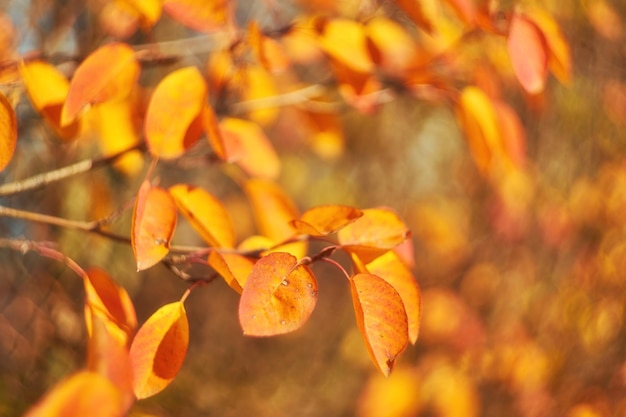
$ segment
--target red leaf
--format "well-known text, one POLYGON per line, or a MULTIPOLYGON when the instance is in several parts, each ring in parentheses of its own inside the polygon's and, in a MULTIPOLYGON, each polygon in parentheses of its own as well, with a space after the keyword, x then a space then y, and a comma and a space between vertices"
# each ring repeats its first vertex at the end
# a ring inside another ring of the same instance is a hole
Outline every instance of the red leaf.
POLYGON ((308 319, 316 305, 318 289, 316 280, 310 269, 303 265, 298 265, 295 257, 287 253, 275 252, 268 255, 257 261, 244 286, 239 305, 239 318, 244 334, 254 336, 269 336, 286 333, 299 329, 308 319))
POLYGON ((344 250, 354 254, 366 263, 372 260, 397 246, 404 241, 410 236, 410 232, 404 223, 394 211, 388 208, 363 209, 363 216, 345 227, 338 232, 338 239, 344 250))
POLYGON ((201 132, 201 113, 204 107, 207 93, 207 85, 201 73, 194 67, 185 67, 170 73, 158 84, 150 100, 145 119, 145 134, 147 143, 151 153, 156 157, 167 159, 173 159, 179 157, 199 139, 201 132))
POLYGON ((235 243, 235 231, 230 216, 224 207, 220 200, 201 188, 189 185, 179 184, 169 188, 169 192, 172 196, 178 208, 204 240, 211 245, 216 247, 233 248, 235 243))
POLYGON ((523 88, 530 94, 536 94, 542 92, 546 83, 548 64, 548 54, 546 40, 543 34, 536 24, 524 16, 519 14, 515 14, 512 19, 510 30, 508 37, 508 50, 515 74, 523 88))
POLYGON ((167 191, 158 187, 153 187, 146 179, 140 188, 135 205, 132 220, 131 244, 136 258, 138 271, 146 269, 158 263, 169 251, 170 241, 176 227, 177 215, 175 202, 167 191))
POLYGON ((308 210, 298 219, 292 221, 291 223, 295 228, 297 233, 306 234, 313 236, 324 236, 337 231, 351 223, 363 215, 361 211, 352 207, 340 205, 323 205, 308 210))
POLYGON ((10 162, 13 156, 15 150, 17 139, 17 122, 14 110, 5 96, 0 92, 0 138, 2 138, 0 141, 0 170, 3 170, 10 162))
POLYGON ((180 302, 174 302, 161 307, 147 320, 139 330, 130 348, 130 356, 134 380, 133 384, 135 394, 138 399, 146 398, 156 394, 165 388, 178 373, 186 355, 189 338, 189 331, 187 317, 184 305, 180 302))
POLYGON ((37 404, 28 411, 24 417, 119 417, 125 415, 126 411, 123 407, 120 392, 107 378, 94 372, 82 371, 71 376, 58 384, 37 404))
POLYGON ((61 114, 61 125, 65 126, 72 122, 77 116, 89 106, 113 99, 118 99, 126 97, 132 89, 139 75, 140 69, 133 50, 130 46, 122 43, 112 43, 103 46, 94 51, 79 65, 70 83, 69 93, 61 114))
POLYGON ((400 296, 392 286, 380 277, 369 274, 357 274, 350 279, 352 298, 358 327, 362 335, 371 358, 381 372, 386 376, 390 374, 396 358, 406 347, 408 343, 408 324, 404 305, 400 296))

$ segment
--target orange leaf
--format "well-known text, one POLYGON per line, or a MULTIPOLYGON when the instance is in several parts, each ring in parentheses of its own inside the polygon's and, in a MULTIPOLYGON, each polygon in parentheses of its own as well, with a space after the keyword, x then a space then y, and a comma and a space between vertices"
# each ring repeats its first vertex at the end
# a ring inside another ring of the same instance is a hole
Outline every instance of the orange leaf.
POLYGON ((57 384, 42 400, 28 411, 24 417, 81 417, 85 416, 96 417, 122 417, 126 412, 123 406, 119 390, 105 377, 93 372, 83 371, 73 375, 57 384))
POLYGON ((161 16, 162 10, 162 0, 121 0, 121 3, 129 6, 138 16, 144 30, 150 29, 158 21, 161 16))
POLYGON ((5 96, 0 91, 0 170, 2 170, 8 165, 12 158, 16 147, 17 137, 17 122, 15 113, 11 105, 5 96))
POLYGON ((362 335, 371 358, 381 372, 386 376, 390 374, 396 358, 406 347, 408 343, 408 327, 407 316, 403 302, 400 296, 392 286, 381 278, 375 275, 362 273, 353 276, 350 280, 351 291, 357 324, 362 335))
POLYGON ((287 253, 275 252, 260 259, 254 266, 246 282, 241 295, 239 307, 239 318, 244 334, 254 336, 269 336, 286 333, 299 329, 308 319, 316 305, 318 288, 316 279, 310 269, 304 265, 298 265, 295 257, 287 253))
POLYGON ((432 32, 433 28, 433 24, 427 14, 422 8, 421 2, 414 0, 396 0, 397 5, 401 8, 416 25, 427 32, 432 32))
POLYGON ((409 341, 413 344, 415 344, 419 335, 419 329, 421 314, 421 294, 418 284, 410 270, 409 270, 394 251, 389 251, 366 265, 366 271, 383 279, 393 287, 398 293, 402 299, 408 320, 408 331, 409 341))
POLYGON ((477 12, 475 4, 475 0, 446 0, 447 3, 453 8, 456 13, 458 17, 466 23, 474 23, 477 16, 477 12))
POLYGON ((189 332, 187 316, 183 303, 179 302, 174 302, 161 307, 142 325, 132 343, 130 350, 130 356, 133 372, 135 396, 139 399, 147 398, 163 390, 173 379, 177 375, 186 355, 189 338, 189 332))
MULTIPOLYGON (((137 326, 136 314, 131 300, 125 289, 114 282, 108 274, 103 269, 93 268, 87 271, 88 279, 84 281, 86 296, 86 310, 90 309, 94 314, 98 314, 107 320, 107 322, 115 326, 118 330, 117 334, 125 344, 131 339, 137 326)), ((87 328, 90 334, 92 329, 91 314, 86 314, 87 328)))
POLYGON ((301 113, 310 127, 311 131, 309 134, 311 143, 312 150, 320 157, 327 160, 332 160, 337 158, 342 155, 345 147, 345 142, 342 125, 340 119, 336 114, 328 113, 311 112, 303 111, 301 113))
POLYGON ((280 172, 280 161, 271 143, 262 130, 256 123, 242 119, 230 118, 225 118, 219 124, 221 135, 226 150, 227 160, 235 163, 250 176, 271 179, 277 178, 280 172))
POLYGON ((413 67, 418 65, 419 54, 417 44, 407 31, 401 25, 390 19, 385 17, 376 17, 368 21, 365 28, 372 58, 385 72, 395 76, 402 77, 413 67))
POLYGON ((163 8, 170 16, 184 25, 198 31, 209 32, 221 29, 232 21, 232 2, 228 0, 216 0, 212 1, 200 0, 165 0, 163 3, 163 8))
POLYGON ((215 197, 206 191, 198 187, 183 184, 179 184, 174 186, 170 187, 169 192, 173 197, 177 207, 194 228, 206 242, 215 247, 233 248, 235 244, 235 233, 231 218, 221 202, 215 197))
POLYGON ((140 188, 134 208, 132 223, 131 243, 137 262, 137 271, 146 269, 158 263, 169 251, 170 240, 176 227, 177 215, 175 202, 167 191, 158 187, 153 187, 146 179, 140 188))
POLYGON ((200 122, 200 116, 205 104, 207 92, 207 85, 201 73, 194 67, 185 67, 172 72, 165 77, 157 86, 150 100, 145 118, 145 134, 149 149, 153 156, 165 159, 173 159, 179 157, 199 139, 200 131, 194 131, 196 119, 200 122))
POLYGON ((229 286, 239 293, 241 293, 249 275, 254 265, 253 261, 241 255, 233 253, 220 253, 217 251, 211 251, 208 258, 209 265, 218 273, 222 276, 229 286))
POLYGON ((228 161, 229 160, 224 142, 219 126, 217 117, 212 107, 208 105, 205 105, 201 113, 203 127, 205 131, 207 139, 213 150, 219 159, 228 161))
POLYGON ((129 94, 138 78, 140 69, 133 50, 130 46, 122 43, 112 43, 103 46, 91 53, 78 67, 70 83, 69 92, 61 113, 61 125, 65 126, 72 122, 77 116, 89 106, 110 100, 124 98, 129 94))
POLYGON ((292 221, 291 223, 295 228, 297 233, 306 234, 313 236, 324 236, 337 231, 342 228, 351 223, 363 215, 361 211, 352 207, 340 205, 323 205, 308 210, 298 219, 292 221))
POLYGON ((133 376, 126 340, 122 341, 110 330, 114 330, 107 318, 103 315, 88 306, 85 313, 90 318, 91 328, 91 333, 88 344, 88 350, 87 369, 97 373, 106 377, 119 389, 122 396, 123 408, 127 410, 131 407, 135 399, 135 397, 132 386, 133 376))
POLYGON ((548 64, 548 54, 546 40, 543 34, 536 24, 524 16, 519 14, 515 14, 512 19, 510 30, 508 37, 508 50, 515 74, 523 88, 530 94, 536 94, 542 92, 546 83, 548 64))
MULTIPOLYGON (((275 97, 278 93, 274 79, 268 71, 260 65, 249 65, 240 72, 242 84, 240 88, 242 93, 242 101, 248 101, 261 100, 266 98, 275 97)), ((270 125, 277 118, 279 111, 279 107, 262 106, 251 110, 247 111, 247 116, 253 121, 263 126, 270 125)))
POLYGON ((410 236, 410 232, 404 223, 393 210, 386 208, 374 208, 362 210, 363 216, 345 227, 338 232, 338 239, 344 250, 354 254, 359 257, 361 261, 367 263, 397 246, 404 241, 410 236))

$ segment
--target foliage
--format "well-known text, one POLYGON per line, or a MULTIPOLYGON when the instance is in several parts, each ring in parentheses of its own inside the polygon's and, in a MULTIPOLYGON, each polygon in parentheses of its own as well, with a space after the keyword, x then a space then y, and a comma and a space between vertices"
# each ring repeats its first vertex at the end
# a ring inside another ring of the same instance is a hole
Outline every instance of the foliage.
MULTIPOLYGON (((522 401, 541 401, 554 362, 538 342, 513 332, 508 343, 483 353, 484 323, 456 293, 431 287, 422 295, 413 272, 432 273, 425 259, 414 252, 408 222, 386 202, 366 208, 332 202, 305 205, 294 196, 283 173, 289 156, 308 148, 321 160, 333 165, 353 146, 344 134, 345 113, 371 119, 394 102, 419 102, 450 109, 464 134, 479 189, 490 197, 491 211, 488 222, 500 241, 512 247, 529 238, 530 222, 536 222, 539 240, 556 249, 591 221, 564 218, 560 204, 537 206, 541 183, 530 162, 523 114, 548 105, 551 74, 564 85, 573 82, 570 48, 552 10, 531 2, 469 0, 354 2, 343 6, 322 2, 263 2, 271 18, 240 18, 235 2, 178 0, 111 0, 78 2, 98 18, 97 31, 105 37, 66 59, 44 50, 24 54, 15 50, 15 43, 0 44, 0 53, 7 61, 0 69, 0 167, 10 172, 25 156, 15 149, 24 141, 18 104, 27 95, 31 110, 45 122, 61 160, 72 159, 72 147, 90 149, 89 159, 2 185, 0 195, 13 197, 111 165, 120 189, 93 196, 96 207, 78 214, 96 220, 75 222, 70 216, 40 214, 26 207, 0 206, 2 216, 85 232, 132 249, 137 272, 165 267, 187 287, 177 301, 163 303, 139 326, 131 296, 112 271, 81 268, 69 249, 39 239, 35 231, 27 240, 8 234, 1 246, 24 252, 32 251, 63 263, 84 281, 87 346, 86 368, 59 382, 25 415, 127 415, 135 403, 165 390, 183 368, 193 335, 186 308, 189 297, 222 277, 238 297, 238 321, 244 336, 277 336, 304 328, 314 312, 324 275, 317 272, 322 264, 331 265, 346 279, 356 324, 370 360, 388 378, 401 353, 422 334, 426 346, 451 343, 451 349, 471 361, 475 355, 492 379, 510 380, 522 401), (196 36, 182 39, 173 50, 163 41, 140 45, 138 39, 158 39, 159 28, 167 26, 196 36), (184 175, 187 164, 199 166, 203 177, 184 175), (214 178, 236 190, 226 194, 214 178), (120 201, 114 193, 130 193, 130 200, 120 201), (231 202, 246 199, 244 212, 231 202), (254 232, 240 225, 254 222, 254 232)), ((477 415, 479 397, 467 372, 456 367, 448 355, 423 358, 416 370, 402 368, 385 383, 370 378, 360 403, 360 414, 400 416, 432 407, 438 415, 477 415), (395 409, 380 405, 402 392, 395 409)), ((450 264, 434 274, 459 274, 453 268, 470 261, 462 224, 457 228, 455 212, 423 206, 415 211, 417 229, 413 231, 426 251, 441 255, 450 264)), ((466 266, 463 291, 480 293, 498 273, 489 263, 466 266)), ((588 205, 590 189, 582 184, 572 199, 588 205)), ((594 312, 609 321, 611 310, 594 312)))

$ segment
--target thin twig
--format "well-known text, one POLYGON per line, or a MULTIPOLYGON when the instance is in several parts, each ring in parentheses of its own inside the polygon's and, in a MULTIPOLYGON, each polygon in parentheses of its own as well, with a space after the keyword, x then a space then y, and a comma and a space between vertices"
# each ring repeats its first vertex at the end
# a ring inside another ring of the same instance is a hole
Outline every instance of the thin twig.
POLYGON ((23 192, 33 190, 64 179, 83 173, 87 172, 93 169, 108 165, 125 154, 132 151, 141 149, 144 145, 138 144, 110 156, 94 159, 89 159, 78 162, 71 165, 47 172, 43 173, 24 179, 1 185, 0 186, 0 197, 9 196, 23 192))
MULTIPOLYGON (((299 104, 310 103, 312 98, 322 95, 325 91, 325 87, 320 84, 315 84, 293 91, 278 95, 243 101, 234 104, 232 109, 235 114, 240 114, 252 111, 274 107, 282 107, 299 104)), ((326 106, 328 103, 324 103, 326 106)))

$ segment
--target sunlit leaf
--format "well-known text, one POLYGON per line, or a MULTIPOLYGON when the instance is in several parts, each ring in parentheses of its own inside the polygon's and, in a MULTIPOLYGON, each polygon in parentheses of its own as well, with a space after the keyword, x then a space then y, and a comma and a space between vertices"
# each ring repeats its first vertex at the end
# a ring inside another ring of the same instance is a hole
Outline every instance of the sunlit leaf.
MULTIPOLYGON (((108 156, 119 153, 136 145, 140 141, 137 123, 137 117, 134 106, 135 102, 131 94, 127 99, 106 102, 101 104, 94 109, 95 117, 96 115, 99 144, 103 156, 108 156)), ((144 163, 143 154, 138 150, 124 154, 114 162, 114 167, 126 175, 131 176, 138 174, 143 167, 144 163)))
POLYGON ((353 222, 364 214, 361 211, 353 207, 341 205, 324 205, 315 207, 304 212, 300 218, 292 221, 291 223, 295 228, 297 233, 306 234, 313 236, 323 236, 335 232, 353 222))
POLYGON ((131 243, 137 263, 137 270, 144 270, 158 263, 169 251, 170 241, 176 226, 177 214, 175 202, 167 191, 158 187, 153 187, 146 179, 140 188, 133 211, 132 224, 131 243))
POLYGON ((173 197, 177 207, 194 228, 206 242, 213 246, 217 247, 232 248, 235 244, 235 232, 230 216, 219 199, 201 188, 190 185, 180 184, 170 187, 169 192, 173 197))
POLYGON ((343 249, 358 256, 363 262, 367 263, 388 251, 396 247, 410 236, 410 232, 404 223, 394 211, 388 208, 374 208, 362 210, 363 216, 345 227, 338 232, 338 239, 343 249))
POLYGON ((470 24, 475 22, 477 13, 475 4, 475 0, 445 0, 453 9, 461 20, 465 22, 470 24))
POLYGON ((70 84, 66 77, 54 66, 48 63, 41 61, 32 61, 28 62, 22 62, 19 67, 21 77, 29 97, 35 109, 43 115, 48 122, 57 132, 62 139, 70 139, 76 136, 80 127, 79 123, 75 122, 65 127, 61 127, 61 111, 68 94, 70 84))
POLYGON ((207 139, 213 150, 219 159, 227 161, 229 160, 229 156, 221 132, 216 114, 212 107, 207 104, 203 109, 201 114, 203 127, 206 134, 207 139))
POLYGON ((494 109, 497 115, 499 128, 503 142, 503 149, 510 160, 514 164, 518 167, 524 167, 527 159, 526 150, 526 137, 523 125, 516 112, 507 104, 503 102, 494 102, 494 109))
POLYGON ((513 67, 515 75, 522 86, 528 93, 535 94, 540 93, 544 89, 547 77, 548 61, 548 56, 546 40, 543 34, 534 22, 524 16, 519 14, 515 14, 512 19, 507 42, 509 54, 513 67))
POLYGON ((252 20, 248 25, 247 36, 247 41, 251 48, 258 63, 268 72, 279 72, 284 71, 289 67, 290 63, 288 58, 283 50, 281 45, 274 39, 267 36, 263 33, 256 20, 252 20))
POLYGON ((332 160, 337 158, 343 154, 345 146, 345 141, 342 123, 337 115, 330 113, 308 112, 302 112, 305 120, 311 129, 310 137, 312 150, 320 157, 328 160, 332 160))
POLYGON ((306 265, 297 265, 297 259, 288 253, 274 252, 260 259, 254 266, 243 288, 239 306, 239 318, 244 334, 254 336, 269 336, 286 333, 299 329, 308 319, 316 305, 318 289, 316 280, 311 270, 306 265))
POLYGON ((226 118, 220 121, 219 126, 221 135, 226 152, 227 160, 235 163, 250 176, 269 179, 273 179, 277 178, 280 172, 280 161, 271 143, 262 130, 256 123, 242 119, 232 118, 226 118))
POLYGON ((65 126, 72 122, 77 116, 89 106, 110 100, 124 98, 130 93, 139 75, 140 68, 132 48, 126 44, 120 43, 112 43, 101 47, 94 51, 78 66, 70 83, 69 93, 61 114, 61 125, 65 126))
POLYGON ((185 67, 169 73, 157 86, 150 100, 145 118, 145 137, 152 155, 165 159, 172 159, 180 156, 199 139, 201 132, 201 121, 200 117, 204 107, 207 93, 207 85, 201 73, 194 67, 185 67))
POLYGON ((390 374, 397 356, 405 349, 408 343, 408 329, 407 316, 403 302, 400 296, 394 288, 384 280, 376 275, 362 273, 351 277, 350 282, 352 297, 357 323, 371 358, 381 372, 386 376, 390 374))
POLYGON ((498 117, 492 101, 483 91, 476 87, 470 86, 463 89, 458 105, 458 116, 463 127, 475 164, 483 175, 498 176, 510 168, 510 162, 503 146, 498 117))
POLYGON ((396 4, 403 10, 416 25, 427 32, 431 32, 433 29, 433 25, 428 15, 423 8, 423 6, 420 1, 412 0, 395 0, 396 4))
POLYGON ((367 39, 364 28, 362 24, 353 20, 339 18, 320 21, 321 31, 319 38, 319 42, 323 50, 331 57, 352 70, 362 73, 368 73, 372 71, 374 66, 367 48, 367 39))
POLYGON ((257 227, 261 234, 268 237, 275 242, 278 242, 293 236, 295 231, 290 222, 299 217, 298 212, 295 205, 282 189, 276 184, 267 180, 257 179, 251 179, 246 182, 244 188, 250 202, 257 227))
POLYGON ((570 48, 556 20, 548 13, 540 9, 533 9, 528 12, 529 17, 538 27, 544 36, 549 52, 549 60, 548 62, 549 68, 556 78, 563 83, 567 83, 571 80, 572 65, 570 48))
POLYGON ((421 316, 421 293, 417 281, 409 269, 408 269, 395 252, 389 251, 366 265, 366 271, 383 279, 393 287, 398 293, 402 299, 405 309, 408 321, 408 331, 409 341, 413 344, 415 344, 419 335, 419 328, 421 316))
POLYGON ((178 373, 186 355, 189 339, 189 332, 187 316, 183 303, 175 302, 160 307, 140 328, 132 343, 130 350, 130 356, 133 372, 133 384, 136 397, 142 399, 155 395, 166 387, 178 373))
MULTIPOLYGON (((265 99, 277 96, 279 92, 273 77, 267 70, 260 65, 249 65, 240 72, 241 80, 241 93, 243 101, 252 101, 265 99)), ((279 107, 268 105, 264 105, 247 112, 247 116, 253 121, 263 126, 268 126, 276 120, 279 112, 279 107)))
POLYGON ((142 28, 146 30, 150 29, 158 21, 161 16, 162 8, 162 0, 121 0, 121 2, 126 4, 134 10, 137 14, 141 23, 142 28))
POLYGON ((91 318, 92 314, 98 314, 107 319, 107 324, 112 324, 118 329, 118 333, 113 328, 112 333, 120 338, 125 345, 132 337, 137 326, 137 319, 133 304, 126 290, 113 281, 109 275, 104 270, 97 268, 92 268, 87 271, 88 279, 84 281, 86 297, 86 308, 91 310, 86 316, 88 332, 91 332, 92 327, 91 318))
POLYGON ((383 70, 387 73, 397 76, 404 76, 405 72, 414 66, 419 65, 420 54, 416 42, 402 26, 389 18, 383 17, 375 17, 367 22, 365 29, 373 61, 383 70))
POLYGON ((85 314, 90 316, 91 330, 87 348, 87 369, 97 373, 106 377, 119 389, 122 398, 123 408, 127 410, 131 407, 135 399, 132 385, 133 381, 132 371, 128 349, 126 340, 122 341, 112 332, 113 328, 108 318, 101 314, 92 307, 88 305, 85 314))
POLYGON ((222 29, 227 25, 231 23, 232 17, 232 2, 228 0, 217 0, 213 1, 199 0, 165 0, 163 3, 163 8, 170 16, 184 25, 198 31, 209 32, 222 29))
POLYGON ((15 151, 17 140, 17 121, 15 113, 11 105, 5 96, 0 91, 0 170, 3 170, 10 162, 15 151))
POLYGON ((331 60, 331 66, 336 79, 339 84, 339 91, 346 102, 362 113, 367 114, 372 114, 378 107, 380 103, 380 97, 378 94, 383 86, 378 77, 369 73, 355 71, 341 62, 335 60, 331 60))
POLYGON ((122 417, 126 412, 123 405, 120 392, 108 378, 93 372, 83 371, 73 375, 57 384, 49 393, 26 413, 23 417, 81 417, 85 416, 96 417, 122 417))
POLYGON ((255 263, 250 259, 241 255, 233 253, 221 253, 217 251, 211 251, 208 258, 208 264, 222 276, 229 286, 239 293, 241 293, 249 275, 255 263))
POLYGON ((98 11, 98 21, 99 25, 106 34, 118 39, 126 39, 133 35, 139 28, 141 24, 141 16, 137 10, 123 0, 110 0, 103 4, 102 8, 98 11))

